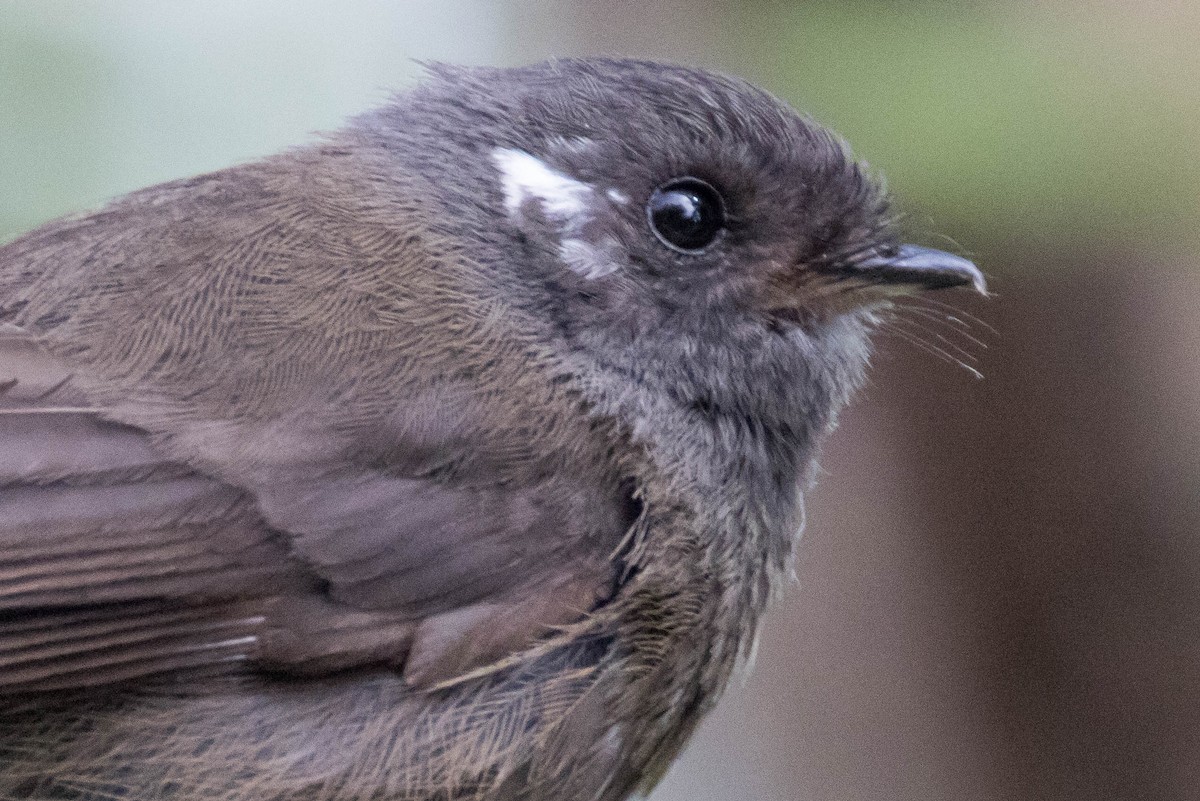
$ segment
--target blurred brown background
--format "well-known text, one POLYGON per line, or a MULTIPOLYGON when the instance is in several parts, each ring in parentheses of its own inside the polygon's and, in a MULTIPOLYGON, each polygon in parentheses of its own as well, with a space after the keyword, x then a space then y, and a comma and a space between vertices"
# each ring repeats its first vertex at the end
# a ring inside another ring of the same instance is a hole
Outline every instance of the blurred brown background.
POLYGON ((895 335, 883 337, 871 387, 847 414, 827 453, 797 565, 800 580, 767 621, 755 671, 734 687, 652 801, 921 799, 1200 799, 1200 166, 1200 4, 1193 2, 764 2, 365 2, 169 0, 0 1, 0 238, 144 184, 227 165, 295 143, 414 80, 414 58, 504 64, 583 52, 651 56, 711 66, 755 80, 842 132, 900 196, 913 238, 968 254, 988 273, 996 298, 938 297, 979 318, 968 330, 986 349, 932 320, 920 319, 924 341, 949 350, 943 336, 975 355, 983 381, 895 335))

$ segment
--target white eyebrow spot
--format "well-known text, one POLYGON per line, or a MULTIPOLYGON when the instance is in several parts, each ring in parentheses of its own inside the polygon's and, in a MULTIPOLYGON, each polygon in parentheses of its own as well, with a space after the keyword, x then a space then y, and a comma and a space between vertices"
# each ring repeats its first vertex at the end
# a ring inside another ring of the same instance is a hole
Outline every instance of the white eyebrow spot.
POLYGON ((625 193, 615 188, 609 188, 606 193, 607 197, 614 202, 623 205, 630 203, 630 197, 625 193))
POLYGON ((595 141, 582 137, 572 137, 568 138, 561 138, 557 140, 558 147, 574 152, 579 153, 592 149, 595 145, 595 141))
POLYGON ((593 192, 590 186, 553 169, 544 162, 524 151, 508 148, 495 148, 493 159, 500 172, 506 208, 514 216, 528 199, 535 198, 541 201, 545 214, 565 222, 575 221, 583 216, 588 208, 587 198, 593 192))

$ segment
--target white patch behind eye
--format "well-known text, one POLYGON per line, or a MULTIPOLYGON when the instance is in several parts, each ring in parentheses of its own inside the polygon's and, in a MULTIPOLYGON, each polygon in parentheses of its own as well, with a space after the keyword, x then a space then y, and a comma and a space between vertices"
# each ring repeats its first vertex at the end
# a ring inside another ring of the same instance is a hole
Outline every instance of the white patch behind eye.
POLYGON ((615 242, 605 243, 599 247, 577 238, 562 239, 559 249, 559 255, 571 270, 588 279, 593 279, 616 272, 617 267, 615 256, 615 242))
POLYGON ((588 207, 588 197, 594 193, 592 187, 555 170, 539 159, 523 151, 510 148, 496 148, 493 152, 493 159, 500 172, 506 207, 510 214, 515 216, 528 199, 535 198, 542 203, 545 214, 574 227, 581 226, 588 207))
MULTIPOLYGON (((518 224, 522 223, 520 210, 529 199, 538 201, 547 217, 557 223, 559 242, 558 254, 567 268, 588 279, 595 279, 618 270, 620 246, 618 241, 609 236, 593 240, 584 233, 586 225, 591 221, 597 197, 594 187, 555 170, 544 162, 524 151, 508 148, 496 148, 493 152, 493 159, 500 173, 506 209, 518 224)), ((611 190, 607 193, 610 200, 619 202, 611 190)))

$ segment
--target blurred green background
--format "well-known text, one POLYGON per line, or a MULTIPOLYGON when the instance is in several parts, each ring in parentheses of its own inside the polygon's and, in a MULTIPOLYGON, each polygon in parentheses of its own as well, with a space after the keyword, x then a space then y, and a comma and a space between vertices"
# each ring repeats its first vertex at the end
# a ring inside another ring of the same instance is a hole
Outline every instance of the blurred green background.
MULTIPOLYGON (((1200 796, 1200 501, 1200 4, 1193 2, 703 2, 394 2, 285 0, 8 0, 0 3, 0 239, 143 185, 227 165, 300 142, 416 80, 419 59, 504 65, 586 53, 649 56, 713 67, 750 78, 840 131, 898 195, 912 237, 971 255, 989 275, 995 299, 942 298, 985 320, 971 327, 987 349, 960 338, 986 377, 982 382, 898 338, 883 337, 872 387, 850 411, 826 456, 798 566, 800 583, 769 618, 756 670, 731 692, 654 796, 654 801, 861 799, 1192 799, 1200 796)), ((925 341, 950 333, 925 321, 925 341)))

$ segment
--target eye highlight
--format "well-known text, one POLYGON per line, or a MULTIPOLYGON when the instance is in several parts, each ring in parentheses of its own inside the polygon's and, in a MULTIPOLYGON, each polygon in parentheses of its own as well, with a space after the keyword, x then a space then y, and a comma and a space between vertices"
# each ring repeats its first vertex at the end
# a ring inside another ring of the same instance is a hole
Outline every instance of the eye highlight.
POLYGON ((668 182, 653 192, 647 204, 647 217, 651 228, 659 240, 672 249, 686 253, 699 253, 714 242, 725 227, 726 218, 724 202, 719 192, 708 183, 693 177, 682 177, 668 182))

